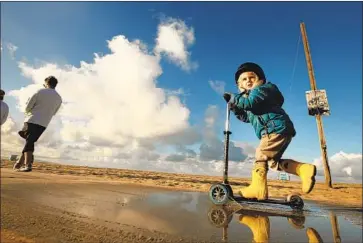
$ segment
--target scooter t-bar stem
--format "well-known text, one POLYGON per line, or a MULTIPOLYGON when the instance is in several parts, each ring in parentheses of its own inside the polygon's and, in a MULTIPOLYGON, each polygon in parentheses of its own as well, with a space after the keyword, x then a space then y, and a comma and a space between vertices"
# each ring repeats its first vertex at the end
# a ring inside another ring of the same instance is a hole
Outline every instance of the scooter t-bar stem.
POLYGON ((227 106, 226 115, 225 128, 225 132, 228 132, 229 130, 230 113, 230 109, 228 103, 227 106))
POLYGON ((225 134, 225 139, 224 156, 225 162, 223 178, 223 182, 224 184, 228 184, 228 159, 229 141, 229 136, 231 133, 229 130, 230 113, 230 109, 228 103, 227 105, 227 111, 225 127, 224 136, 225 134))

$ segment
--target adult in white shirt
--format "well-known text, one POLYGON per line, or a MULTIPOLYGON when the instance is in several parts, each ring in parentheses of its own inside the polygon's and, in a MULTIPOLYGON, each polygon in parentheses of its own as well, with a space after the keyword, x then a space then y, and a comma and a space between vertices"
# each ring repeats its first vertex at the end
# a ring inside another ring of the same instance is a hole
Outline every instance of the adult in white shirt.
POLYGON ((16 170, 23 172, 28 172, 32 170, 32 164, 34 159, 33 155, 35 142, 37 141, 46 129, 50 122, 52 118, 58 111, 62 103, 62 98, 55 89, 59 81, 53 76, 48 76, 45 80, 44 88, 39 90, 28 100, 27 105, 25 109, 25 120, 24 125, 22 130, 17 133, 26 140, 22 155, 19 159, 15 164, 13 168, 16 170), (26 165, 22 168, 19 168, 23 165, 26 165))
POLYGON ((5 94, 5 90, 4 92, 1 88, 0 91, 0 101, 1 117, 0 125, 2 125, 6 122, 9 112, 9 108, 7 104, 3 101, 5 94))

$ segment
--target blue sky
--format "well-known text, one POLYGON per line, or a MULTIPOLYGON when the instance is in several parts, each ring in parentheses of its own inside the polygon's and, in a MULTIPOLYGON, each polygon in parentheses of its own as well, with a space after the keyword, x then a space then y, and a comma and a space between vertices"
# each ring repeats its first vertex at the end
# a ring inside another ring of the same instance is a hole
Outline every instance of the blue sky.
MULTIPOLYGON (((225 90, 235 92, 234 73, 237 67, 245 61, 252 61, 260 64, 265 71, 268 80, 278 85, 285 97, 285 108, 295 124, 297 134, 286 154, 305 160, 312 160, 320 156, 319 143, 315 118, 308 115, 306 106, 305 93, 310 87, 302 42, 297 46, 300 32, 299 22, 305 21, 318 89, 326 89, 331 110, 331 116, 323 118, 329 156, 342 151, 349 153, 362 153, 362 3, 358 2, 184 2, 52 2, 47 3, 1 2, 1 43, 10 42, 19 47, 16 53, 16 61, 24 59, 31 63, 41 60, 79 66, 80 60, 92 62, 94 52, 108 53, 106 41, 119 34, 125 35, 129 39, 139 39, 153 47, 161 16, 177 18, 194 28, 195 42, 189 49, 192 60, 198 62, 198 68, 187 73, 163 58, 161 62, 163 73, 157 80, 159 87, 169 89, 183 88, 188 94, 185 98, 186 105, 191 110, 190 123, 194 124, 203 121, 205 111, 210 104, 218 105, 222 111, 219 122, 220 135, 222 136, 225 103, 221 96, 211 89, 208 80, 218 80, 226 83, 225 90), (297 62, 295 60, 297 47, 298 51, 297 62)), ((8 55, 2 55, 1 66, 1 88, 7 90, 19 89, 29 84, 30 80, 22 77, 15 61, 8 55)), ((232 119, 231 127, 233 139, 257 145, 258 141, 251 126, 232 119)), ((14 110, 15 99, 7 96, 6 100, 14 110)), ((12 114, 20 119, 21 115, 15 111, 12 114)))

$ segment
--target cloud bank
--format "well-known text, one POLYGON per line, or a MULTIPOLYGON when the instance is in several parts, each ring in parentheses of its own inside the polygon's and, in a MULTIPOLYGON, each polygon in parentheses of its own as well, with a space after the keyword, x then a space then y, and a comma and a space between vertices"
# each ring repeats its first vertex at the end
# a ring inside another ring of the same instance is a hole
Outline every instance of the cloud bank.
MULTIPOLYGON (((346 153, 341 151, 335 154, 328 159, 332 179, 334 182, 334 178, 338 178, 338 180, 353 180, 362 181, 362 154, 346 153)), ((324 168, 321 159, 315 159, 314 162, 318 169, 318 175, 324 176, 324 168)))
MULTIPOLYGON (((17 109, 22 112, 29 97, 42 86, 45 76, 54 75, 59 79, 57 90, 61 95, 64 102, 60 110, 38 142, 35 154, 36 156, 70 163, 121 168, 134 168, 160 170, 200 172, 214 170, 223 158, 223 142, 217 136, 218 107, 212 105, 206 110, 205 119, 201 124, 189 124, 190 110, 181 100, 184 95, 183 88, 174 90, 164 89, 157 87, 157 80, 163 73, 161 62, 162 58, 166 58, 186 72, 196 68, 195 62, 191 62, 191 53, 189 49, 195 41, 193 26, 189 27, 181 20, 169 18, 160 23, 157 29, 156 45, 151 47, 139 40, 129 41, 126 36, 118 35, 107 41, 109 53, 103 55, 95 54, 91 62, 80 61, 79 66, 69 65, 62 66, 55 63, 44 62, 39 65, 33 65, 22 61, 17 63, 21 74, 32 82, 25 87, 10 91, 8 95, 14 97, 17 103, 17 109)), ((21 151, 23 142, 16 133, 22 127, 22 121, 14 121, 11 117, 2 128, 2 150, 12 153, 21 151)), ((231 144, 231 159, 239 163, 247 158, 242 149, 231 144)))

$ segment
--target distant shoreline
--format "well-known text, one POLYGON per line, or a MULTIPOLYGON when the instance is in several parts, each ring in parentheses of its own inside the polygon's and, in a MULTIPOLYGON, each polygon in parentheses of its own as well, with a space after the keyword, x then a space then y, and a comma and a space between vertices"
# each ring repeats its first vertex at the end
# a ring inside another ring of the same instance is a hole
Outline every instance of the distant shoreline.
MULTIPOLYGON (((217 183, 221 181, 221 176, 196 175, 136 170, 103 168, 98 168, 83 166, 67 165, 50 162, 40 162, 34 161, 34 171, 41 173, 78 176, 87 177, 87 179, 118 182, 120 183, 135 184, 147 186, 167 188, 173 190, 208 192, 209 188, 213 183, 217 183)), ((317 182, 313 191, 309 194, 301 194, 300 185, 300 181, 288 181, 268 180, 269 197, 284 197, 291 193, 300 193, 303 199, 328 205, 348 207, 363 208, 362 203, 362 183, 333 183, 334 190, 326 187, 323 182, 317 182)), ((250 178, 242 178, 230 177, 230 183, 235 192, 241 187, 248 186, 250 182, 250 178)), ((14 162, 6 159, 1 159, 1 168, 12 168, 14 162)))

